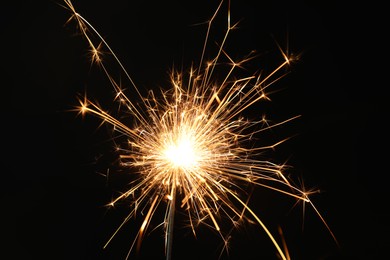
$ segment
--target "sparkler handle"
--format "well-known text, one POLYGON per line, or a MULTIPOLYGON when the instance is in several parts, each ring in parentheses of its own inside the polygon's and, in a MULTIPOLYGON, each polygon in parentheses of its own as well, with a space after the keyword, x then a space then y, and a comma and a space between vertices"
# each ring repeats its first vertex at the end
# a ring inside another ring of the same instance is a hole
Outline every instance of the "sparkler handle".
MULTIPOLYGON (((173 235, 174 218, 175 214, 175 206, 176 200, 175 202, 176 194, 175 192, 172 192, 172 198, 170 202, 169 215, 168 220, 168 224, 166 234, 166 260, 171 260, 172 253, 173 235)), ((174 187, 173 190, 175 189, 174 187)))

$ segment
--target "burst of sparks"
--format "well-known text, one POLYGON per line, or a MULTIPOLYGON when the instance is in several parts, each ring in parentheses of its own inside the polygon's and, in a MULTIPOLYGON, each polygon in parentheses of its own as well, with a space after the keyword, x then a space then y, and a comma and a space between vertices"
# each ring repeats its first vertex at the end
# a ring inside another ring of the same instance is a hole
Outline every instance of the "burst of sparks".
POLYGON ((203 222, 215 229, 227 245, 228 239, 220 228, 222 216, 234 225, 244 219, 253 219, 268 236, 282 259, 290 259, 286 245, 281 246, 262 220, 248 205, 249 196, 241 186, 245 184, 267 188, 294 198, 298 201, 311 205, 334 237, 326 223, 309 198, 310 194, 303 189, 292 184, 283 172, 284 167, 266 160, 257 159, 260 150, 272 149, 285 140, 266 147, 245 147, 254 135, 292 120, 296 117, 271 125, 263 118, 257 121, 250 121, 243 118, 241 114, 255 103, 268 98, 266 92, 268 87, 286 74, 281 70, 290 64, 292 57, 280 48, 283 60, 272 72, 265 76, 260 73, 236 79, 233 72, 255 56, 251 55, 239 61, 234 61, 224 50, 224 46, 231 30, 235 28, 236 24, 231 24, 229 6, 227 18, 227 29, 216 55, 211 61, 204 62, 204 56, 208 41, 211 25, 222 5, 222 0, 209 22, 199 67, 192 67, 187 75, 174 71, 170 74, 172 88, 158 95, 150 91, 147 97, 143 97, 131 77, 106 41, 92 25, 76 11, 70 0, 63 0, 72 14, 70 19, 76 22, 81 33, 87 41, 90 49, 92 62, 101 67, 116 93, 115 100, 119 102, 122 111, 126 109, 133 121, 133 125, 128 125, 105 111, 86 97, 80 99, 79 114, 91 113, 101 118, 103 122, 112 125, 117 132, 126 137, 126 143, 118 147, 122 168, 137 169, 136 178, 129 189, 111 201, 108 205, 113 206, 121 200, 130 199, 131 207, 128 215, 108 240, 105 248, 126 222, 137 215, 140 210, 145 211, 142 223, 129 251, 128 257, 136 244, 140 243, 158 207, 165 207, 165 214, 161 224, 164 228, 166 257, 170 259, 172 247, 172 235, 175 211, 180 210, 187 213, 192 232, 196 235, 196 225, 203 222), (126 95, 122 85, 112 77, 103 59, 103 47, 113 57, 129 81, 130 86, 142 102, 136 103, 126 95), (221 78, 213 79, 223 57, 228 60, 226 74, 221 78))

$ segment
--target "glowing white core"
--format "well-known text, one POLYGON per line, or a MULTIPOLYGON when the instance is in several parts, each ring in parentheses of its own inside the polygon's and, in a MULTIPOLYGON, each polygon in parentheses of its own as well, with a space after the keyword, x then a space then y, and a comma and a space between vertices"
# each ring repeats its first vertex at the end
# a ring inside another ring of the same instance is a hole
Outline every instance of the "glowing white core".
POLYGON ((180 141, 175 144, 169 145, 165 151, 164 153, 167 159, 171 162, 174 167, 191 167, 196 165, 197 163, 197 157, 194 150, 194 145, 189 139, 183 138, 180 141))

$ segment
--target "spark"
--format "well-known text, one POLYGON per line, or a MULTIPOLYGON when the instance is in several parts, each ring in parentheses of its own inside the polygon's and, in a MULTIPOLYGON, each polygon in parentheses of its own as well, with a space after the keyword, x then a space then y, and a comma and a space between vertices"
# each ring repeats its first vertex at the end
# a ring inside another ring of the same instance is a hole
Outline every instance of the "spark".
POLYGON ((267 93, 269 87, 287 74, 284 69, 294 60, 292 56, 278 45, 282 60, 278 66, 265 76, 261 73, 248 75, 237 79, 233 73, 257 56, 253 52, 237 62, 227 54, 224 48, 231 30, 238 24, 231 24, 230 3, 228 5, 226 32, 213 59, 209 61, 204 61, 210 35, 210 27, 223 5, 222 0, 211 18, 207 23, 207 31, 198 67, 191 67, 187 75, 173 70, 170 75, 172 88, 158 93, 151 91, 144 97, 110 46, 94 27, 83 16, 78 13, 70 0, 64 0, 65 6, 72 14, 68 22, 75 21, 80 32, 88 43, 92 62, 101 68, 115 92, 114 101, 119 103, 120 111, 126 112, 131 120, 121 120, 107 112, 97 104, 88 99, 86 95, 79 99, 80 106, 76 109, 83 116, 88 113, 97 116, 105 123, 111 125, 118 134, 125 137, 126 141, 117 147, 122 167, 135 177, 130 188, 107 204, 110 208, 126 198, 130 201, 130 212, 108 240, 104 247, 105 249, 125 224, 141 212, 145 211, 142 223, 128 252, 127 259, 135 246, 138 248, 158 208, 165 208, 165 213, 161 223, 165 236, 165 252, 167 259, 171 258, 173 230, 175 212, 179 210, 186 213, 193 233, 196 235, 196 224, 202 223, 214 229, 219 233, 227 249, 230 236, 222 231, 221 221, 225 219, 235 226, 244 219, 257 223, 269 238, 282 259, 290 259, 284 240, 280 243, 262 220, 249 205, 250 196, 244 189, 249 185, 269 189, 295 199, 298 202, 311 205, 334 237, 332 232, 304 189, 294 186, 284 172, 284 165, 279 165, 266 160, 258 160, 261 150, 273 149, 287 139, 281 140, 269 146, 255 147, 247 147, 255 135, 300 117, 298 116, 271 125, 264 115, 257 121, 246 120, 242 114, 250 107, 262 100, 269 100, 267 93), (128 81, 134 97, 125 94, 126 90, 120 81, 115 79, 103 60, 105 54, 112 56, 128 81), (228 67, 223 77, 215 78, 216 72, 222 66, 228 67), (142 101, 137 104, 136 97, 142 101))

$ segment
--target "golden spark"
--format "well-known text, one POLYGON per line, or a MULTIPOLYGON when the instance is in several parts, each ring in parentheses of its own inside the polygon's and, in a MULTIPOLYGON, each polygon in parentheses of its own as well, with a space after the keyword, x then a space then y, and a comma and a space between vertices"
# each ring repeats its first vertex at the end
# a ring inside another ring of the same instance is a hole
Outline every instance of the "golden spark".
POLYGON ((130 212, 106 243, 104 249, 128 221, 138 215, 140 211, 146 212, 141 225, 128 252, 127 259, 135 246, 139 246, 158 207, 165 207, 165 213, 161 225, 164 229, 165 239, 165 252, 167 259, 171 259, 173 229, 175 212, 179 210, 186 213, 193 233, 196 235, 196 226, 201 223, 205 224, 216 230, 227 245, 229 239, 221 229, 221 219, 229 221, 234 225, 245 219, 256 222, 272 242, 281 258, 285 260, 290 258, 286 245, 279 243, 265 224, 249 205, 249 194, 242 188, 243 184, 266 188, 293 198, 302 203, 311 205, 334 238, 333 234, 309 197, 309 193, 293 184, 284 173, 284 165, 279 165, 266 160, 258 160, 259 154, 262 150, 273 149, 285 140, 279 141, 272 145, 259 147, 247 147, 255 135, 293 120, 298 116, 273 124, 268 124, 264 117, 257 121, 249 121, 242 116, 243 112, 257 102, 267 99, 267 88, 287 74, 284 69, 295 58, 278 46, 283 60, 269 75, 253 74, 236 79, 234 75, 236 70, 255 57, 253 53, 239 61, 233 60, 224 50, 228 35, 238 24, 231 24, 230 3, 228 3, 227 28, 214 59, 205 62, 204 58, 210 35, 210 27, 223 5, 222 0, 211 18, 207 23, 207 31, 198 68, 192 66, 187 74, 174 71, 170 73, 172 88, 157 95, 152 90, 145 98, 110 46, 94 27, 82 16, 78 13, 70 0, 63 0, 72 14, 69 21, 75 21, 83 37, 87 40, 91 55, 91 62, 101 67, 116 93, 114 101, 119 102, 121 111, 125 110, 130 116, 126 121, 118 119, 90 100, 85 96, 79 100, 80 105, 77 109, 82 114, 89 113, 101 118, 103 122, 113 126, 116 132, 126 137, 126 142, 118 147, 122 167, 135 177, 130 188, 110 202, 108 206, 113 206, 120 201, 126 199, 130 200, 130 212), (137 103, 127 95, 119 80, 114 79, 105 63, 103 52, 111 55, 129 82, 132 92, 142 101, 137 103), (216 72, 222 64, 228 68, 223 77, 215 78, 216 72), (219 62, 223 58, 229 62, 219 62))

